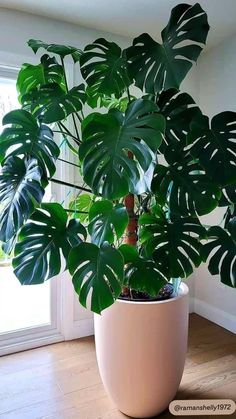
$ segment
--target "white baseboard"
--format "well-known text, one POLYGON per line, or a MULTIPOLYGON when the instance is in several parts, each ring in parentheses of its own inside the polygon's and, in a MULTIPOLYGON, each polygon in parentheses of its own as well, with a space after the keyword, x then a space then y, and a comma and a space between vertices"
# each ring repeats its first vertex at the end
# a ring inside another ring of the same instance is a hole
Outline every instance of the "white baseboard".
POLYGON ((5 346, 0 345, 0 357, 4 355, 7 355, 31 349, 34 349, 39 347, 56 343, 63 341, 64 341, 64 336, 58 333, 57 334, 49 336, 39 337, 34 338, 34 337, 28 339, 21 342, 16 342, 3 345, 5 346))
POLYGON ((90 336, 94 334, 94 320, 92 316, 91 318, 83 319, 74 321, 72 327, 67 332, 65 335, 66 340, 71 340, 84 337, 90 336))
POLYGON ((214 307, 211 305, 207 304, 207 303, 195 298, 193 298, 193 308, 193 312, 213 322, 226 329, 235 334, 236 334, 236 316, 234 316, 226 312, 214 307))

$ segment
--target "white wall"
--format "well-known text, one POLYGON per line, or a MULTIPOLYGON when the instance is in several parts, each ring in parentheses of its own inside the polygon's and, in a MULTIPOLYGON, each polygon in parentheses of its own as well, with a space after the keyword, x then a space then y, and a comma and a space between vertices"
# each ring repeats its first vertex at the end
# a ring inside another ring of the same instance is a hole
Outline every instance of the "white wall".
MULTIPOLYGON (((211 117, 218 113, 227 110, 236 111, 236 83, 235 79, 236 71, 236 35, 228 39, 202 56, 199 61, 197 69, 197 80, 198 102, 203 112, 211 117)), ((212 277, 209 273, 206 266, 201 266, 195 274, 195 311, 236 333, 236 289, 230 288, 221 284, 217 276, 212 277)), ((209 224, 218 224, 222 218, 222 211, 218 211, 207 217, 209 224)))

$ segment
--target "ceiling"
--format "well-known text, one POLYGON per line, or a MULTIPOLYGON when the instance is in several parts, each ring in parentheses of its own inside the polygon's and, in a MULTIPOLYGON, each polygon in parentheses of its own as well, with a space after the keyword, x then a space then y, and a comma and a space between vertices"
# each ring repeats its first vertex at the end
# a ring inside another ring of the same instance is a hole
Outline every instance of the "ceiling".
MULTIPOLYGON (((155 39, 159 38, 160 31, 166 24, 172 7, 181 2, 174 0, 39 0, 0 0, 0 7, 22 11, 80 25, 113 33, 132 37, 144 32, 150 33, 155 39)), ((208 39, 208 48, 216 45, 223 40, 236 32, 235 20, 236 16, 236 0, 200 0, 201 6, 207 11, 211 30, 208 39)), ((197 1, 187 0, 187 3, 193 4, 197 1)))

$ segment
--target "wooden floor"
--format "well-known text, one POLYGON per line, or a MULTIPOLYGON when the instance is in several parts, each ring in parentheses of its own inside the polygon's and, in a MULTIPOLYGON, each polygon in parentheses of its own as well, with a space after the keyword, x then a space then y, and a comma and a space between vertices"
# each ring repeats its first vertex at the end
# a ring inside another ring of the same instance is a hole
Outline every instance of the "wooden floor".
MULTIPOLYGON (((118 412, 106 395, 101 383, 96 363, 93 337, 74 341, 60 343, 41 348, 3 357, 0 360, 0 419, 101 419, 121 419, 127 417, 118 412)), ((183 380, 176 398, 180 399, 219 398, 224 398, 236 400, 236 336, 220 327, 194 314, 190 320, 189 348, 183 380)), ((158 418, 175 418, 167 410, 158 418)), ((226 417, 232 418, 236 416, 231 415, 226 417)))

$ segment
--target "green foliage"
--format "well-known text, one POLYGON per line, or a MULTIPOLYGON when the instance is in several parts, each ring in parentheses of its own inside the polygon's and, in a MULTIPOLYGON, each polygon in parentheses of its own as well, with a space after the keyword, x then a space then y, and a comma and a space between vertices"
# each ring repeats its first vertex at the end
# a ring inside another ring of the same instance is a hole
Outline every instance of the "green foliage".
POLYGON ((7 243, 16 233, 33 212, 36 206, 40 205, 44 194, 44 190, 41 185, 41 171, 35 159, 27 159, 23 160, 17 157, 8 157, 2 166, 2 170, 0 176, 0 203, 3 207, 0 216, 0 240, 7 243))
POLYGON ((194 158, 198 158, 201 164, 212 179, 222 186, 236 182, 236 145, 235 141, 236 137, 236 113, 227 111, 228 112, 223 112, 213 117, 211 122, 211 126, 209 126, 209 120, 207 116, 200 116, 193 121, 191 125, 191 131, 188 135, 189 149, 194 158))
POLYGON ((156 113, 157 109, 156 105, 152 102, 147 100, 138 99, 130 104, 124 116, 119 110, 112 110, 105 114, 94 113, 88 116, 84 122, 83 129, 83 141, 79 151, 79 155, 83 165, 83 173, 85 182, 92 187, 94 193, 98 195, 100 193, 105 197, 109 199, 115 199, 125 196, 128 192, 141 193, 146 189, 137 191, 136 187, 139 181, 148 169, 154 157, 152 151, 157 150, 161 143, 164 129, 164 122, 163 117, 156 113), (133 154, 136 159, 130 159, 127 155, 127 150, 133 154))
POLYGON ((91 236, 92 242, 99 246, 106 241, 113 244, 116 236, 117 239, 121 238, 128 224, 129 218, 125 206, 121 204, 113 205, 110 201, 106 200, 102 200, 94 203, 91 207, 89 213, 89 222, 88 230, 91 236))
POLYGON ((183 216, 194 215, 202 215, 207 214, 217 207, 221 196, 221 192, 219 188, 206 174, 203 168, 197 163, 192 160, 191 156, 183 156, 182 159, 168 166, 157 165, 155 174, 153 178, 152 189, 160 200, 163 202, 168 202, 171 213, 179 214, 183 216))
POLYGON ((53 139, 53 134, 51 130, 48 126, 39 123, 33 115, 26 111, 21 109, 18 109, 10 112, 3 117, 3 125, 10 125, 10 127, 5 128, 0 138, 0 163, 8 156, 19 156, 21 155, 33 157, 37 160, 45 175, 48 173, 50 177, 52 176, 55 171, 55 161, 61 152, 53 139))
POLYGON ((91 310, 99 314, 100 314, 102 310, 111 305, 120 294, 123 281, 123 269, 124 263, 122 255, 119 251, 115 249, 105 242, 100 248, 95 245, 90 243, 82 243, 71 251, 69 258, 69 266, 70 272, 73 276, 73 284, 78 295, 81 304, 86 307, 89 293, 91 291, 91 310))
POLYGON ((236 287, 236 261, 235 257, 236 253, 236 242, 235 217, 231 222, 229 226, 229 232, 225 231, 221 227, 217 226, 212 227, 208 230, 208 234, 209 242, 204 245, 202 254, 205 262, 210 255, 210 258, 208 268, 211 274, 215 275, 219 274, 221 279, 222 283, 232 287, 236 287))
POLYGON ((47 43, 31 39, 28 44, 35 53, 41 48, 47 51, 37 64, 24 63, 17 78, 17 87, 22 108, 9 112, 3 119, 4 130, 0 138, 0 206, 0 240, 4 240, 2 247, 5 253, 14 255, 13 264, 16 275, 22 284, 41 283, 68 268, 73 278, 74 287, 82 305, 89 306, 97 313, 110 306, 120 294, 123 286, 155 297, 166 282, 174 278, 187 278, 200 263, 209 259, 209 270, 213 275, 218 274, 224 284, 236 287, 235 259, 236 215, 236 112, 223 112, 213 118, 210 124, 190 95, 179 91, 179 86, 198 57, 206 40, 209 28, 206 14, 199 5, 181 4, 173 8, 168 24, 161 33, 162 43, 158 43, 146 33, 135 38, 132 46, 123 51, 118 45, 102 38, 86 46, 83 52, 75 47, 47 43), (87 193, 79 193, 66 210, 56 203, 41 204, 45 187, 51 179, 55 182, 87 193), (224 229, 218 226, 205 230, 198 217, 209 213, 218 206, 225 207, 224 229), (68 86, 65 57, 70 57, 80 64, 80 70, 86 85, 68 86), (82 185, 70 183, 65 179, 52 179, 58 158, 74 170, 76 180, 82 176, 82 185), (60 150, 53 136, 53 131, 62 136, 60 150), (67 154, 72 151, 76 157, 76 161, 67 154), (89 107, 96 108, 96 112, 89 113, 89 107), (137 87, 141 89, 135 98, 137 87), (124 236, 126 244, 121 244, 124 236), (89 241, 85 242, 88 233, 89 241))
POLYGON ((130 288, 134 290, 141 291, 150 295, 151 296, 156 297, 160 290, 166 283, 167 279, 159 269, 157 265, 153 260, 140 257, 136 249, 132 246, 123 244, 119 248, 119 250, 122 254, 126 263, 128 264, 125 271, 125 285, 130 288))
POLYGON ((19 99, 23 105, 25 101, 21 98, 33 91, 38 90, 43 86, 48 84, 57 85, 65 92, 66 89, 65 84, 64 74, 62 66, 57 63, 56 59, 45 54, 41 57, 40 64, 34 65, 26 63, 22 65, 21 69, 18 74, 17 81, 17 89, 19 93, 19 99))
POLYGON ((22 98, 22 102, 23 106, 37 116, 42 116, 42 121, 47 124, 51 124, 51 123, 65 120, 71 114, 82 110, 83 105, 86 99, 86 95, 84 91, 84 85, 82 84, 74 87, 67 92, 62 88, 58 85, 53 83, 41 86, 39 90, 33 90, 26 94, 22 98))
POLYGON ((92 108, 96 106, 97 101, 105 95, 110 96, 114 94, 116 98, 120 98, 123 93, 129 86, 130 82, 127 71, 127 66, 125 58, 120 47, 113 42, 109 42, 103 38, 99 38, 92 44, 86 46, 80 60, 81 72, 89 87, 89 96, 91 99, 92 108))
POLYGON ((154 207, 151 214, 143 214, 138 221, 141 226, 140 238, 144 248, 143 254, 149 258, 153 258, 157 265, 158 270, 166 277, 171 278, 179 277, 184 278, 189 276, 193 272, 193 268, 199 266, 201 262, 201 245, 200 240, 206 236, 205 230, 198 220, 198 219, 189 217, 185 218, 176 218, 172 221, 166 219, 164 212, 158 207, 154 207))
POLYGON ((175 161, 182 157, 182 153, 187 144, 186 132, 187 134, 190 130, 190 125, 194 118, 200 114, 201 116, 201 112, 199 108, 195 103, 193 99, 189 94, 180 92, 176 89, 173 88, 163 92, 158 96, 157 103, 161 113, 166 118, 166 129, 164 138, 159 151, 164 154, 168 161, 174 162, 175 161))
POLYGON ((164 28, 161 34, 163 44, 160 44, 152 39, 151 36, 145 33, 134 39, 133 46, 129 47, 126 51, 129 66, 128 68, 131 79, 134 79, 137 86, 148 93, 155 93, 172 88, 178 88, 192 66, 200 54, 205 43, 209 27, 206 14, 198 3, 193 6, 186 4, 180 4, 173 8, 168 25, 164 28))
POLYGON ((67 260, 70 250, 81 242, 82 238, 86 238, 86 230, 79 221, 74 219, 68 220, 66 212, 59 204, 53 203, 45 203, 33 213, 29 222, 24 225, 19 234, 17 243, 15 247, 15 255, 13 261, 14 272, 21 283, 25 285, 38 284, 42 283, 48 279, 60 273, 62 265, 61 256, 61 252, 67 260))
POLYGON ((90 208, 94 201, 93 200, 93 196, 89 194, 80 194, 74 199, 70 202, 69 206, 70 210, 74 211, 73 216, 75 218, 79 218, 81 222, 85 222, 88 220, 88 216, 90 208))
POLYGON ((63 60, 66 56, 70 55, 75 63, 79 61, 81 56, 82 52, 81 50, 75 47, 62 45, 58 44, 52 44, 44 43, 44 42, 40 40, 30 39, 28 42, 29 47, 31 47, 35 54, 41 48, 45 49, 46 51, 59 55, 63 60))
POLYGON ((0 262, 5 260, 5 254, 2 248, 0 246, 0 262))

